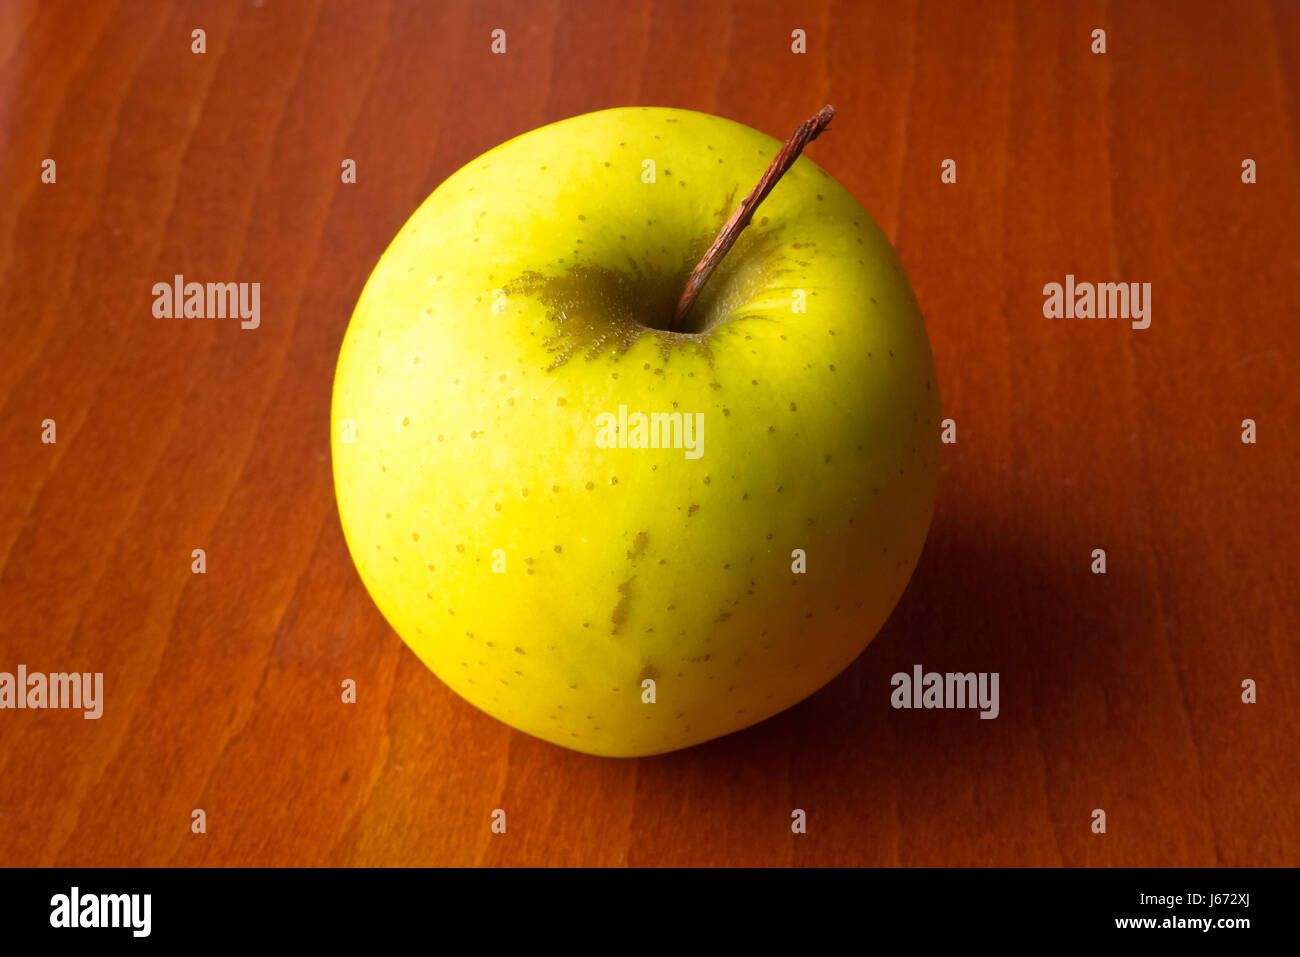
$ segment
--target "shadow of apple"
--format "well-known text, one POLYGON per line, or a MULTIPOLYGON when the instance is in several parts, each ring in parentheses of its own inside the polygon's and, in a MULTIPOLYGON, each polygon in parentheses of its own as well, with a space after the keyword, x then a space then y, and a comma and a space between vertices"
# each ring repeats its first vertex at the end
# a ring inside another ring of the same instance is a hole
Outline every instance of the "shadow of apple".
POLYGON ((909 586, 881 632, 855 662, 817 694, 759 725, 700 746, 639 761, 637 806, 665 801, 679 805, 658 818, 672 821, 672 833, 634 821, 632 847, 647 848, 646 862, 661 860, 667 846, 676 863, 772 863, 747 824, 736 826, 732 840, 717 833, 718 808, 730 808, 733 818, 765 816, 771 830, 795 808, 804 808, 812 823, 797 847, 821 864, 915 864, 1052 863, 1064 805, 1083 819, 1099 795, 1089 785, 1106 754, 1096 736, 1111 718, 1107 695, 1127 694, 1142 681, 1126 667, 1126 651, 1140 636, 1119 634, 1112 610, 1117 602, 1137 600, 1120 578, 1091 575, 1085 549, 1072 565, 1051 555, 1046 539, 1014 539, 1005 531, 938 520, 909 586), (980 719, 978 710, 893 709, 891 677, 918 664, 929 672, 999 672, 1000 711, 995 720, 980 719))

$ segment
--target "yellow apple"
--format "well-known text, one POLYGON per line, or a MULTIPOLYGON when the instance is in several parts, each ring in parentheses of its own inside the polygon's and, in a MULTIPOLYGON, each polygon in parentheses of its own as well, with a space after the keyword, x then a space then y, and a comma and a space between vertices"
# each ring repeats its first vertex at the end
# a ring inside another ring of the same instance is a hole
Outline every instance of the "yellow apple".
POLYGON ((578 751, 615 756, 649 755, 701 742, 759 722, 813 693, 852 661, 878 631, 910 578, 930 524, 939 464, 939 398, 931 350, 917 302, 889 240, 850 194, 806 156, 785 173, 705 286, 684 324, 674 329, 677 301, 700 256, 782 146, 767 135, 723 118, 673 108, 625 108, 582 115, 529 132, 482 155, 448 178, 413 214, 380 260, 360 297, 339 354, 332 404, 333 468, 342 526, 357 570, 379 609, 418 657, 461 697, 517 729, 578 751))

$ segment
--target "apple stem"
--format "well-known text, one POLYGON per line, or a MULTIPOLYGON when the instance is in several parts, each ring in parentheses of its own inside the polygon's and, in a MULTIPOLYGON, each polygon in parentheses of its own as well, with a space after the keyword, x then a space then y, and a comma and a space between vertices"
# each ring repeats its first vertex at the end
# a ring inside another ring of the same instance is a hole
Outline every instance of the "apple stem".
POLYGON ((692 272, 677 306, 672 329, 681 330, 700 292, 714 270, 734 245, 743 229, 749 225, 755 210, 800 155, 804 147, 824 131, 835 114, 834 108, 828 104, 815 115, 800 125, 787 140, 753 189, 736 209, 692 272))

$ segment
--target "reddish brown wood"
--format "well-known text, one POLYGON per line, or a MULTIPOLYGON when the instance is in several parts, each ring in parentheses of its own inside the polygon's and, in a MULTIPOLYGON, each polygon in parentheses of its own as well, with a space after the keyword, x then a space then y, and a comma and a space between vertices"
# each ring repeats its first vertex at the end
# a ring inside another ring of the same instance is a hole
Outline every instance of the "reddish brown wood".
POLYGON ((1296 318, 1300 311, 1300 6, 1290 2, 772 4, 753 8, 713 2, 136 4, 0 3, 0 668, 105 671, 109 703, 99 722, 60 712, 0 711, 0 864, 850 864, 1235 865, 1300 863, 1297 547, 1296 318), (340 338, 365 278, 399 225, 444 177, 494 144, 555 119, 616 104, 674 105, 719 113, 779 136, 825 101, 839 109, 834 131, 809 152, 859 198, 897 245, 929 324, 946 415, 957 420, 931 536, 913 582, 883 632, 855 664, 811 700, 749 731, 666 757, 618 762, 569 753, 510 730, 457 699, 399 642, 369 600, 346 553, 332 497, 327 430, 331 379, 340 338), (262 328, 152 319, 150 286, 176 273, 262 282, 262 328), (889 676, 914 664, 1001 672, 1002 717, 889 709, 889 676), (1042 318, 1042 286, 1064 278, 1153 282, 1153 326, 1042 318), (509 835, 489 834, 494 807, 509 809, 509 835), (809 834, 790 835, 791 808, 809 811, 809 834), (489 54, 492 28, 508 29, 508 55, 489 54), (1107 548, 1109 574, 1089 574, 1092 548, 1107 548), (342 158, 358 161, 358 184, 339 184, 342 158), (1259 681, 1259 704, 1239 702, 1243 678, 1259 681), (358 704, 339 703, 342 678, 358 681, 358 704), (1090 834, 1089 813, 1106 808, 1109 833, 1090 834), (1258 421, 1258 445, 1239 442, 1244 417, 1258 421), (45 417, 58 420, 57 445, 38 442, 45 417), (189 573, 194 547, 207 549, 208 574, 189 573), (39 182, 43 158, 58 160, 57 185, 39 182), (191 809, 207 811, 208 834, 190 834, 191 809), (1240 183, 1244 157, 1258 161, 1258 185, 1240 183), (1088 52, 1096 27, 1107 29, 1109 53, 1088 52), (792 29, 807 30, 808 54, 790 53, 792 29), (189 52, 194 27, 207 30, 208 53, 189 52), (940 183, 943 159, 958 161, 957 184, 940 183))

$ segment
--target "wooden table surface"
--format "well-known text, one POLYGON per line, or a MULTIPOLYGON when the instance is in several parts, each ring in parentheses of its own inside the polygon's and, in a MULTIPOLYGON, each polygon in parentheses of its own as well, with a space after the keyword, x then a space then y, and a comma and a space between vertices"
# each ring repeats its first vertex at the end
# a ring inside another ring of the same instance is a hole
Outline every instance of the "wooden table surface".
POLYGON ((0 670, 104 672, 103 718, 64 711, 0 710, 0 864, 151 865, 329 864, 1240 865, 1300 863, 1300 645, 1297 641, 1297 316, 1300 311, 1300 3, 1272 2, 977 3, 453 2, 3 2, 0 28, 0 670), (328 418, 333 365, 353 304, 385 245, 423 198, 460 165, 512 136, 563 117, 618 104, 674 105, 721 114, 781 137, 827 101, 840 115, 808 152, 857 196, 897 246, 926 317, 955 444, 946 447, 937 514, 915 577, 881 634, 846 672, 801 705, 749 730, 669 756, 620 761, 571 753, 509 729, 457 698, 399 641, 369 599, 345 549, 332 491, 328 418), (261 326, 155 320, 150 287, 175 275, 261 282, 261 326), (890 709, 890 676, 913 666, 1000 673, 1002 715, 890 709), (1113 320, 1043 318, 1043 285, 1065 278, 1152 283, 1150 328, 1113 320), (490 833, 492 809, 508 809, 508 834, 490 833), (808 834, 791 834, 791 809, 807 810, 808 834), (342 159, 356 159, 358 183, 340 183, 342 159), (358 703, 340 702, 342 679, 356 679, 358 703), (507 29, 507 54, 489 51, 495 27, 507 29), (807 54, 790 52, 793 29, 807 30, 807 54), (1092 574, 1092 549, 1106 549, 1107 574, 1092 574), (207 574, 191 573, 192 549, 206 550, 207 574), (1107 53, 1091 53, 1093 29, 1106 29, 1107 53), (191 53, 191 30, 202 27, 208 52, 191 53), (1257 682, 1258 703, 1242 703, 1243 680, 1257 682), (956 184, 939 179, 946 158, 957 161, 956 184), (206 834, 191 833, 193 809, 206 812, 206 834), (1243 159, 1256 161, 1257 183, 1242 183, 1243 159), (42 443, 42 420, 56 420, 56 443, 42 443), (1257 443, 1242 443, 1244 418, 1256 421, 1257 443), (56 183, 41 182, 44 159, 56 160, 56 183))

